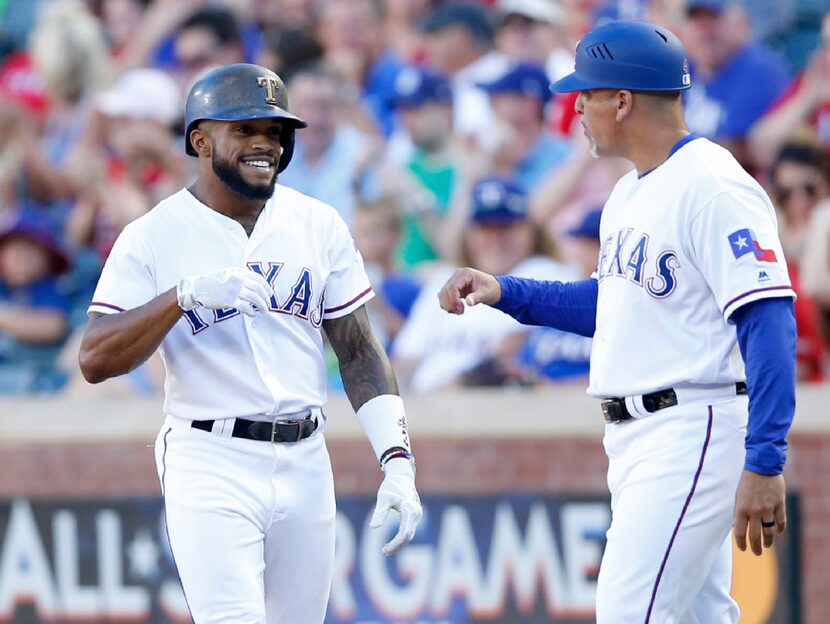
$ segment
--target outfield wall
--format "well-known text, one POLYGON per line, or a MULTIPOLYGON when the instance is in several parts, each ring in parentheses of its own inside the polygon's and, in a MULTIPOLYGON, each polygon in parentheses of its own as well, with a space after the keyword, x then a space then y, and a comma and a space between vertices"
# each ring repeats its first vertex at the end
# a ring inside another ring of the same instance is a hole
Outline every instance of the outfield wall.
MULTIPOLYGON (((552 535, 561 543, 565 574, 591 574, 592 558, 600 551, 590 541, 573 542, 585 569, 568 571, 567 517, 581 519, 577 528, 587 534, 603 520, 606 460, 600 442, 604 425, 597 404, 577 388, 452 392, 407 399, 410 430, 418 461, 418 488, 435 515, 418 552, 435 563, 446 559, 435 586, 417 596, 416 588, 403 585, 394 567, 381 568, 359 560, 357 570, 363 576, 349 585, 345 575, 355 575, 353 566, 344 568, 344 583, 333 595, 330 622, 381 622, 382 621, 464 622, 458 611, 471 605, 475 612, 468 621, 591 621, 585 612, 585 584, 569 591, 567 599, 557 596, 559 581, 540 577, 538 588, 532 572, 529 586, 522 589, 516 581, 480 578, 480 587, 467 586, 455 559, 441 550, 445 527, 497 521, 505 509, 513 510, 519 530, 531 531, 535 509, 545 509, 555 520, 552 535), (384 607, 372 592, 404 592, 395 597, 413 601, 410 616, 401 613, 382 615, 384 607), (490 604, 483 592, 488 583, 502 582, 508 595, 503 604, 490 604), (526 620, 519 620, 513 611, 530 614, 526 620)), ((0 498, 6 519, 0 522, 8 544, 12 517, 30 518, 44 536, 46 559, 54 564, 57 528, 43 528, 47 522, 65 532, 69 522, 80 536, 84 529, 74 526, 93 512, 95 501, 110 501, 115 510, 95 526, 110 526, 116 512, 127 518, 153 506, 160 495, 151 446, 161 422, 161 401, 136 399, 20 399, 0 402, 0 498), (78 501, 70 521, 63 510, 78 501)), ((793 497, 793 530, 776 560, 748 573, 736 582, 748 587, 742 601, 746 615, 742 622, 786 624, 798 618, 806 624, 830 623, 830 421, 823 408, 830 402, 830 386, 800 386, 786 476, 793 497)), ((344 398, 334 397, 325 411, 328 415, 327 434, 339 497, 344 509, 340 531, 362 549, 365 546, 361 527, 364 508, 370 504, 380 476, 367 442, 344 398)), ((0 577, 0 621, 14 621, 8 601, 19 600, 24 588, 5 589, 0 577)), ((481 541, 496 532, 473 525, 469 539, 487 563, 486 545, 481 541)), ((81 591, 85 584, 95 584, 83 569, 74 585, 77 605, 93 599, 81 591)), ((58 600, 51 593, 26 598, 38 613, 49 614, 36 603, 58 600)), ((15 526, 22 539, 37 541, 23 529, 24 519, 15 526)), ((473 573, 496 574, 486 568, 473 573)), ((135 621, 165 621, 133 617, 135 621)))

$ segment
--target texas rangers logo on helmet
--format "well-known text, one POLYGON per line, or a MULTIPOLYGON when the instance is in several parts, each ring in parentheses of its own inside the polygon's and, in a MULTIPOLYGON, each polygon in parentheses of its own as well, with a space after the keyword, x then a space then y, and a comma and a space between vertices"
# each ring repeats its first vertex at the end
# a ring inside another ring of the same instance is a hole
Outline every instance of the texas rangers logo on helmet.
POLYGON ((266 103, 275 106, 278 104, 276 96, 276 93, 279 88, 279 84, 275 78, 270 76, 257 76, 257 82, 260 87, 264 86, 266 91, 266 95, 265 99, 266 103))

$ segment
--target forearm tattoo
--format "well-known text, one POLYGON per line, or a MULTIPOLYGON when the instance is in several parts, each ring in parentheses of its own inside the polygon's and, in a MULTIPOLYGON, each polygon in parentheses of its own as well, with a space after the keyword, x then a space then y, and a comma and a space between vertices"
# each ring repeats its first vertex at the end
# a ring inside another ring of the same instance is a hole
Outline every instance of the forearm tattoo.
POLYGON ((344 317, 324 321, 323 326, 330 343, 338 358, 340 371, 345 390, 353 408, 357 410, 367 401, 377 396, 385 394, 398 394, 397 383, 388 357, 371 331, 365 306, 344 317))

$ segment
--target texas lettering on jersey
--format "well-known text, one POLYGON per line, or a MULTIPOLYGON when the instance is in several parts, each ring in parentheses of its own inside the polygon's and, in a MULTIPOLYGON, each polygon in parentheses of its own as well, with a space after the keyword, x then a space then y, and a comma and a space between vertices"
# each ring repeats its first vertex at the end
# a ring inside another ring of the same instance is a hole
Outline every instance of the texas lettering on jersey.
POLYGON ((651 296, 657 299, 662 299, 671 295, 677 287, 676 272, 680 267, 677 251, 669 249, 660 250, 652 265, 648 264, 649 256, 649 234, 644 232, 637 235, 633 234, 633 228, 623 228, 607 237, 603 242, 600 253, 597 274, 599 281, 614 277, 623 278, 643 288, 651 296))
MULTIPOLYGON (((290 315, 310 322, 313 327, 318 328, 322 325, 324 298, 322 292, 316 304, 312 308, 312 300, 314 293, 311 270, 304 266, 291 287, 289 295, 282 302, 278 297, 277 279, 283 272, 284 262, 268 262, 266 267, 264 262, 248 262, 246 266, 266 279, 274 291, 269 302, 269 312, 290 315)), ((235 308, 230 307, 216 310, 188 310, 183 314, 190 325, 194 335, 203 331, 212 325, 239 316, 240 312, 235 308), (205 320, 212 315, 212 324, 205 320)))

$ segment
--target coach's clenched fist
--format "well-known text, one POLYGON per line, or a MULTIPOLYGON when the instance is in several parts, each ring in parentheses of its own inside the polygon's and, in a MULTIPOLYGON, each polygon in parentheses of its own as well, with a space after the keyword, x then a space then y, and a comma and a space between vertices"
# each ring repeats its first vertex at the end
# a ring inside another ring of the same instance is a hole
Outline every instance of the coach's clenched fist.
POLYGON ((440 290, 438 296, 441 308, 450 313, 463 315, 465 303, 470 306, 482 303, 490 305, 497 303, 501 297, 501 286, 495 277, 487 273, 471 268, 462 268, 457 270, 440 290))
POLYGON ((422 514, 422 508, 415 485, 414 474, 414 469, 411 461, 407 459, 393 459, 383 466, 385 477, 378 491, 376 506, 369 525, 374 529, 382 525, 391 509, 397 510, 400 514, 400 523, 396 535, 382 549, 383 554, 391 555, 410 542, 415 533, 422 514))

